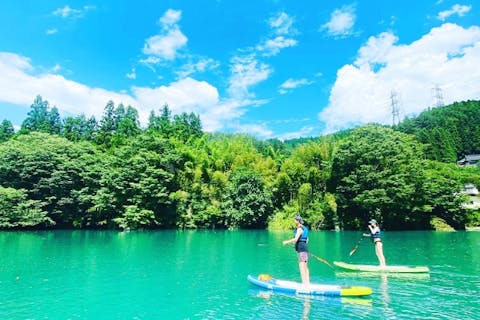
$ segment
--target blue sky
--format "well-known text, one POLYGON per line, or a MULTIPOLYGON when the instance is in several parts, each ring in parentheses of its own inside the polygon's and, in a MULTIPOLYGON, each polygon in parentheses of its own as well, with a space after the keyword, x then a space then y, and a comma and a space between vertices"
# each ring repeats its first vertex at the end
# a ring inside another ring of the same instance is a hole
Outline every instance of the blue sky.
POLYGON ((0 120, 9 119, 17 128, 25 118, 36 95, 40 95, 59 110, 62 117, 81 114, 94 115, 99 121, 108 100, 134 106, 139 112, 141 121, 144 126, 151 110, 158 111, 166 102, 173 113, 194 112, 200 115, 204 130, 211 132, 245 132, 263 139, 274 138, 286 139, 320 135, 371 122, 392 124, 392 95, 401 117, 413 115, 440 102, 447 104, 455 101, 480 99, 480 3, 472 0, 458 1, 439 0, 395 1, 246 0, 146 1, 46 1, 0 1, 0 120))

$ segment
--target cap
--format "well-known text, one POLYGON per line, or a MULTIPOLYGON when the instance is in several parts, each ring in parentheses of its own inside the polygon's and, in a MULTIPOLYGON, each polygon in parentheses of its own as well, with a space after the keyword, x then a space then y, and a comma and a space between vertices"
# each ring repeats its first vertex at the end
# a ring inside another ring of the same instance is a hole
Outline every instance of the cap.
POLYGON ((301 216, 300 215, 296 215, 298 216, 295 216, 295 220, 299 221, 302 225, 303 224, 303 220, 301 216))
POLYGON ((377 221, 375 219, 371 219, 369 222, 369 224, 377 224, 377 221))

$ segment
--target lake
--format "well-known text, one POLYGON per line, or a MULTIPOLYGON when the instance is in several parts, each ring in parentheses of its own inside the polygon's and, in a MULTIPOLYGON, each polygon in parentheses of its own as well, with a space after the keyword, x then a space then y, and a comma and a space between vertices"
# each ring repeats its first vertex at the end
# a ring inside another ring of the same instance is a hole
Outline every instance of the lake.
MULTIPOLYGON (((427 265, 431 271, 429 275, 381 275, 336 271, 311 257, 309 264, 312 282, 318 283, 366 286, 373 288, 373 295, 363 298, 307 297, 273 293, 255 288, 246 281, 247 274, 267 273, 277 278, 300 281, 295 251, 291 248, 282 246, 281 241, 290 237, 291 232, 245 231, 150 231, 127 232, 105 231, 63 231, 0 232, 0 319, 340 319, 474 319, 480 316, 480 232, 384 232, 384 250, 388 265, 427 265)), ((361 232, 311 231, 309 244, 310 252, 331 262, 340 260, 353 263, 378 264, 373 246, 368 239, 363 240, 353 256, 349 258, 349 253, 361 237, 361 232)))

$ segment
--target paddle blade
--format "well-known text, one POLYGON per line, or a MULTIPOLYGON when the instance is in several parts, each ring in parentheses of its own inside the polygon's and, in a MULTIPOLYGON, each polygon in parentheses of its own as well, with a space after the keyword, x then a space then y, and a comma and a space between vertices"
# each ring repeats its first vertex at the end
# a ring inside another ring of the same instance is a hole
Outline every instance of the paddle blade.
POLYGON ((356 252, 359 247, 359 244, 358 244, 350 251, 349 256, 351 256, 356 252))

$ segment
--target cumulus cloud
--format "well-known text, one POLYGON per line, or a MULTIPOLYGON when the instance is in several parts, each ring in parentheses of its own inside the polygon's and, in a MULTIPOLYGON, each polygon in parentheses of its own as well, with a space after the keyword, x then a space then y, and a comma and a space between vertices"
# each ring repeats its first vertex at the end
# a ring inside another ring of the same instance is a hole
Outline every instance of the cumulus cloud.
POLYGON ((321 27, 321 30, 326 30, 329 35, 335 37, 345 37, 353 34, 353 28, 356 20, 355 7, 351 6, 343 6, 342 8, 334 10, 329 21, 321 27))
POLYGON ((304 78, 302 79, 294 79, 290 78, 280 85, 280 89, 277 91, 281 94, 285 94, 294 89, 303 86, 309 85, 313 83, 314 82, 304 78))
POLYGON ((326 123, 325 132, 332 132, 356 125, 372 122, 391 124, 390 96, 393 90, 402 97, 401 111, 406 115, 416 114, 433 104, 432 89, 437 83, 443 92, 444 101, 446 104, 461 100, 480 98, 480 69, 471 67, 480 62, 480 28, 476 26, 467 28, 447 23, 439 27, 431 29, 429 33, 409 44, 397 44, 398 39, 394 34, 387 32, 371 38, 359 49, 357 58, 353 64, 346 65, 338 70, 336 80, 330 93, 328 106, 319 113, 320 120, 326 123))
POLYGON ((220 99, 217 88, 204 81, 199 81, 188 77, 184 79, 154 88, 133 86, 130 93, 120 93, 99 88, 93 88, 81 83, 70 80, 61 75, 50 73, 38 73, 29 58, 12 53, 0 52, 0 102, 23 106, 30 106, 35 96, 39 94, 52 105, 56 106, 63 114, 77 115, 81 113, 100 119, 107 101, 112 100, 117 105, 121 103, 135 107, 138 111, 141 123, 145 125, 150 111, 159 109, 164 103, 168 104, 174 114, 185 112, 193 112, 200 115, 204 130, 209 131, 215 131, 223 128, 227 121, 237 118, 245 112, 244 107, 255 102, 247 99, 220 99))
POLYGON ((188 40, 186 36, 181 31, 178 23, 181 18, 181 11, 170 9, 159 19, 159 24, 161 25, 161 29, 160 33, 151 37, 146 40, 143 50, 143 53, 150 57, 142 61, 145 62, 159 62, 161 59, 166 60, 175 60, 178 50, 185 46, 188 40))
POLYGON ((453 5, 451 9, 439 12, 438 16, 437 17, 439 20, 444 21, 451 16, 456 14, 461 17, 463 16, 471 10, 471 6, 455 4, 456 5, 453 5))

